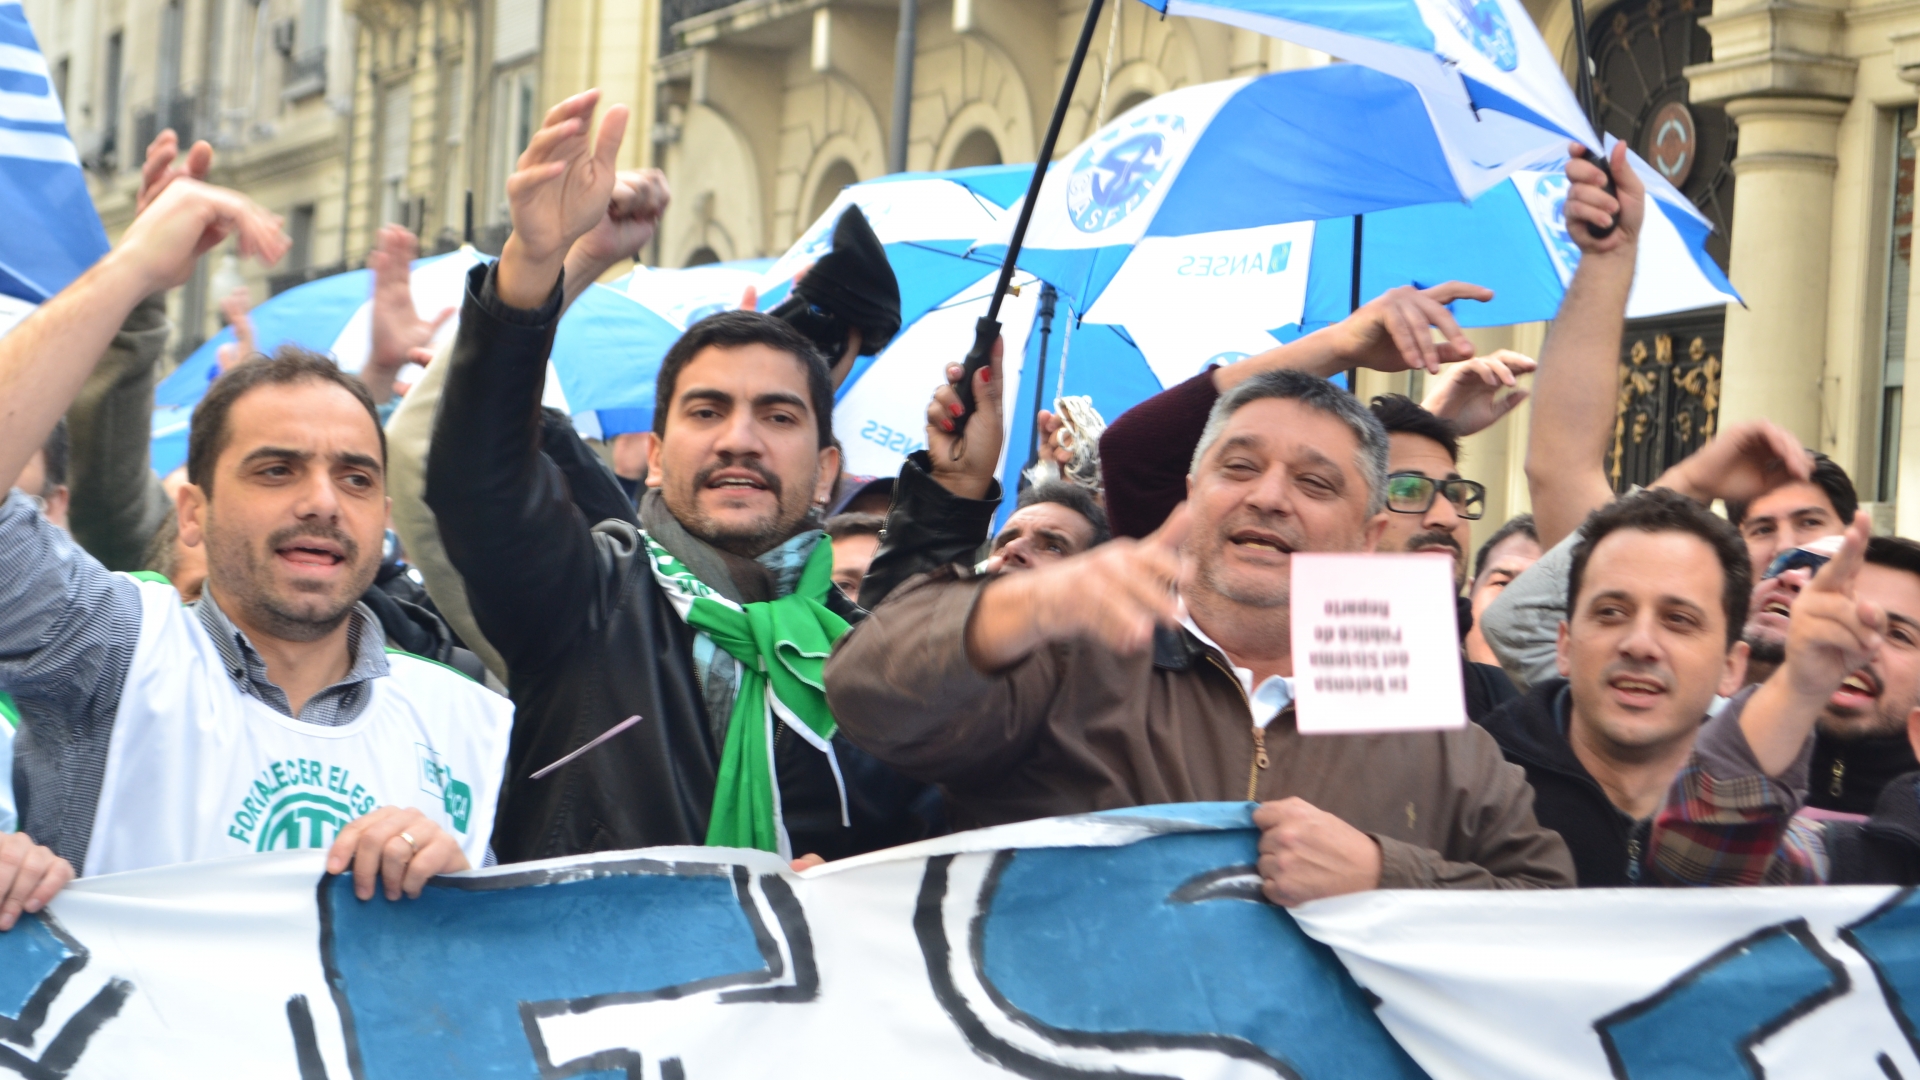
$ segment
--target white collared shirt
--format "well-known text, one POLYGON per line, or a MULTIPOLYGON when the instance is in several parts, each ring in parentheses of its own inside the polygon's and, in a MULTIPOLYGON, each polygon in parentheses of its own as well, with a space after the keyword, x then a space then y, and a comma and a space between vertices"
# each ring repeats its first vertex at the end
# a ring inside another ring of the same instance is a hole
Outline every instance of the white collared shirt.
POLYGON ((1183 626, 1202 642, 1220 653, 1240 683, 1247 700, 1253 725, 1263 729, 1282 711, 1294 701, 1293 679, 1277 675, 1267 677, 1256 689, 1253 685, 1253 673, 1251 669, 1233 664, 1230 655, 1197 625, 1183 604, 1181 614, 1183 626))

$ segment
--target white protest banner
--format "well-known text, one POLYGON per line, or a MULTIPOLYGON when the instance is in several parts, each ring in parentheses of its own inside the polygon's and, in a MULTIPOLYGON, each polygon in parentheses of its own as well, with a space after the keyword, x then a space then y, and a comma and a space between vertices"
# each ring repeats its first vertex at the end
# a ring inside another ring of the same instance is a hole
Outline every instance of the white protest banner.
POLYGON ((0 1077, 345 1080, 732 1080, 736 1078, 1298 1078, 1304 1080, 1543 1077, 1636 1080, 1920 1077, 1910 1009, 1920 1002, 1920 901, 1896 888, 1357 894, 1286 911, 1261 901, 1246 804, 1191 804, 1046 820, 948 837, 795 874, 767 853, 706 848, 655 849, 509 866, 435 879, 418 901, 355 900, 349 879, 323 877, 319 851, 268 854, 83 880, 0 938, 0 1077))
POLYGON ((1457 623, 1450 559, 1440 555, 1295 553, 1291 558, 1291 643, 1297 723, 1302 734, 1359 733, 1463 728, 1467 723, 1461 677, 1457 623))

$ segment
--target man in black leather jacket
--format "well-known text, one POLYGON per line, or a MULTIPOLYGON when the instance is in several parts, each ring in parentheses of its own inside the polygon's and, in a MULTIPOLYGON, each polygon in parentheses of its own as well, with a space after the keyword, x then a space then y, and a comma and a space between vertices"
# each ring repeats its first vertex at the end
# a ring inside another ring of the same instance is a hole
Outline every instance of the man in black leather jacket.
MULTIPOLYGON (((429 454, 426 496, 482 631, 505 660, 517 714, 492 846, 503 862, 615 849, 708 842, 716 810, 732 813, 731 744, 746 729, 732 718, 751 674, 718 636, 689 622, 689 592, 734 605, 773 604, 793 595, 820 537, 813 513, 837 472, 824 360, 785 323, 750 312, 725 313, 696 326, 662 365, 641 529, 618 516, 594 524, 578 506, 564 467, 542 450, 541 387, 561 304, 563 258, 574 240, 608 218, 649 230, 660 209, 653 192, 615 184, 612 164, 626 120, 624 107, 609 108, 595 139, 587 133, 599 94, 590 90, 550 110, 509 185, 514 230, 498 263, 471 273, 429 454), (532 774, 578 753, 539 780, 532 774)), ((777 710, 767 745, 781 849, 836 858, 924 836, 929 789, 902 779, 834 734, 822 748, 777 710)), ((816 604, 850 622, 863 614, 828 584, 816 604)))

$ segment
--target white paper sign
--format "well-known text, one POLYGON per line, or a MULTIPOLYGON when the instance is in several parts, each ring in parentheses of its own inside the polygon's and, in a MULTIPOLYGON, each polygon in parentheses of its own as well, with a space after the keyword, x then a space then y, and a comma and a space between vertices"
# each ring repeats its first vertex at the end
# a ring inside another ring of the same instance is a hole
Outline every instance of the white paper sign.
POLYGON ((1445 555, 1295 554, 1291 558, 1292 649, 1298 728, 1303 733, 1355 733, 1460 728, 1466 726, 1451 560, 1445 555))

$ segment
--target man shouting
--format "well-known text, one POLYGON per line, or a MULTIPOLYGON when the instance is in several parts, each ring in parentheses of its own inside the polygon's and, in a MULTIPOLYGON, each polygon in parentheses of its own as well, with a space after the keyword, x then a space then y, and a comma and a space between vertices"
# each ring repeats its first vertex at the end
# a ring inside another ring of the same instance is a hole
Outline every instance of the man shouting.
POLYGON ((1191 464, 1187 504, 1145 540, 1118 540, 1034 570, 982 579, 952 565, 903 584, 837 648, 826 672, 830 702, 851 738, 910 776, 943 785, 956 826, 970 827, 1133 805, 1202 800, 1257 800, 1266 895, 1284 905, 1370 888, 1566 886, 1573 882, 1571 861, 1561 838, 1536 824, 1525 779, 1479 727, 1419 734, 1301 736, 1294 722, 1290 623, 1291 554, 1303 551, 1372 551, 1385 527, 1388 437, 1379 419, 1339 388, 1304 372, 1259 373, 1223 394, 1214 406, 1191 464))

